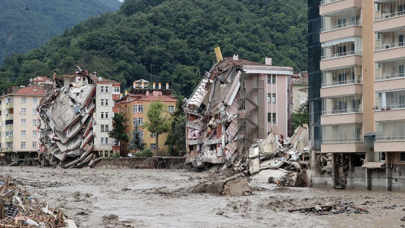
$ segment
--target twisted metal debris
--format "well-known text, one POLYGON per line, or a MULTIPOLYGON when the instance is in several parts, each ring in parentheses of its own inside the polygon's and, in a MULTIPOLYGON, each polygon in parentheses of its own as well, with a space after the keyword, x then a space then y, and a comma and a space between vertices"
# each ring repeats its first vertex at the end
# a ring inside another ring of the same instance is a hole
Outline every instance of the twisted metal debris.
POLYGON ((40 156, 42 164, 48 163, 52 165, 59 165, 63 168, 79 168, 86 165, 90 165, 95 157, 93 153, 94 146, 93 137, 94 137, 93 128, 95 121, 92 114, 95 110, 96 106, 95 99, 96 86, 92 79, 88 76, 88 72, 81 70, 79 66, 75 75, 69 75, 58 78, 54 74, 54 84, 52 89, 48 90, 44 98, 42 99, 38 108, 40 123, 39 129, 40 133, 40 156))

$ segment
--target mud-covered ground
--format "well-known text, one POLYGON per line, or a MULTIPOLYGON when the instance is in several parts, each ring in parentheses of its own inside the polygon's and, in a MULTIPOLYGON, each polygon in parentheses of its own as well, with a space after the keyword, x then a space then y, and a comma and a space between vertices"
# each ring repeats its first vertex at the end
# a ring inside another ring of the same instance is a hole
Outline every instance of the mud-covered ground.
POLYGON ((0 167, 0 178, 9 174, 36 197, 49 203, 50 207, 60 208, 82 228, 87 227, 240 227, 405 227, 405 221, 400 221, 405 215, 405 192, 376 192, 340 190, 322 190, 306 188, 278 188, 271 185, 253 186, 253 194, 249 196, 235 197, 218 196, 206 194, 189 193, 186 189, 203 181, 216 179, 215 174, 209 173, 197 173, 184 170, 142 170, 120 169, 116 170, 108 169, 72 169, 68 170, 48 168, 26 167, 0 167), (319 215, 296 212, 290 214, 287 209, 330 204, 338 201, 351 202, 370 211, 368 214, 345 213, 341 214, 319 215))

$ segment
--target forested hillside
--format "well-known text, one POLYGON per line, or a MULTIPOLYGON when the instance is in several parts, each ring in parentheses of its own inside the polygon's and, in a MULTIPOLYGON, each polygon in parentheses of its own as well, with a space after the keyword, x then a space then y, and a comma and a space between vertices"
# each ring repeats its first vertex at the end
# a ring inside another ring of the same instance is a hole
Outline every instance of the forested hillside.
POLYGON ((210 69, 215 59, 213 48, 220 45, 224 56, 238 54, 240 58, 263 62, 265 57, 273 57, 273 64, 291 66, 297 71, 306 69, 307 50, 306 45, 307 23, 307 9, 306 0, 125 0, 120 11, 91 18, 67 31, 61 36, 53 39, 45 45, 22 55, 16 55, 6 58, 4 65, 0 70, 0 84, 3 88, 11 83, 21 84, 38 75, 51 75, 55 69, 59 74, 73 72, 76 64, 84 68, 98 72, 98 75, 120 81, 124 87, 131 85, 134 80, 141 78, 154 81, 170 82, 178 93, 189 97, 195 83, 203 72, 210 69))
POLYGON ((118 0, 68 0, 2 0, 0 4, 0 63, 5 56, 15 53, 24 53, 31 49, 38 47, 46 43, 50 38, 62 34, 64 30, 72 28, 76 24, 89 18, 93 15, 99 15, 104 12, 117 11, 121 4, 118 0))

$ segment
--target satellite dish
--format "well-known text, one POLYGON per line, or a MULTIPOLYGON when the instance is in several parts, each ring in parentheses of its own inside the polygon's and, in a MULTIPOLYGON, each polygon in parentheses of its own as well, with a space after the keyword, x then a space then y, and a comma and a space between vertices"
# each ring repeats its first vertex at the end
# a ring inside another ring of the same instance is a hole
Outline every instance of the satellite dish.
POLYGON ((102 77, 98 77, 98 81, 102 81, 102 77))

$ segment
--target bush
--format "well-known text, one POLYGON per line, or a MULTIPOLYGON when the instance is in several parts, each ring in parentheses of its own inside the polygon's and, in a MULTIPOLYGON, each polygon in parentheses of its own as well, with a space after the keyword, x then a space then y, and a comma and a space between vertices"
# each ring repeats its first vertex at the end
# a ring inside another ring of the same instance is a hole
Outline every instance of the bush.
POLYGON ((153 156, 153 152, 148 148, 147 148, 142 151, 143 152, 137 153, 135 155, 135 157, 151 157, 153 156))
POLYGON ((115 153, 114 153, 112 157, 115 158, 120 158, 120 154, 117 152, 115 153))

